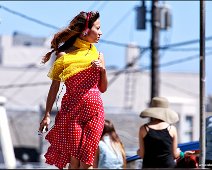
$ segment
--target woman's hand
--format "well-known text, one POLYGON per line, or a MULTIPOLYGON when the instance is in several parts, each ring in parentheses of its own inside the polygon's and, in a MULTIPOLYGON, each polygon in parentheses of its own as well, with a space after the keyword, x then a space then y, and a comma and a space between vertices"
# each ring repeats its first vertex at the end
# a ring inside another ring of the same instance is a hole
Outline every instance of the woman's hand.
POLYGON ((137 155, 140 156, 141 156, 140 149, 137 150, 137 155))
POLYGON ((177 148, 177 154, 178 152, 179 156, 181 151, 180 148, 177 148))
POLYGON ((102 61, 101 60, 101 59, 97 60, 93 60, 91 63, 91 64, 93 67, 97 67, 100 68, 101 71, 105 70, 105 67, 102 61))
POLYGON ((50 123, 50 116, 44 116, 44 117, 41 122, 40 124, 39 131, 41 133, 43 133, 43 131, 48 131, 48 126, 50 123), (45 127, 46 125, 46 129, 45 127), (45 129, 44 130, 44 128, 45 128, 45 129))
POLYGON ((179 153, 179 157, 176 159, 181 159, 185 157, 188 157, 196 153, 194 152, 196 151, 190 151, 190 150, 183 152, 179 149, 181 148, 177 148, 177 149, 179 153))

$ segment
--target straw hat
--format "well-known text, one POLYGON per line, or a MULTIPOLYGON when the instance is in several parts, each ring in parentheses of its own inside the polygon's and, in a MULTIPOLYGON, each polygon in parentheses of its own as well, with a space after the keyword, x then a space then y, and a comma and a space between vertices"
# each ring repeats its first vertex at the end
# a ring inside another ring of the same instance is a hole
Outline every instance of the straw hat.
POLYGON ((150 117, 162 120, 166 122, 171 124, 176 123, 179 119, 178 114, 174 111, 168 108, 169 107, 169 103, 167 99, 163 97, 154 97, 151 102, 151 107, 146 109, 140 113, 140 117, 144 118, 146 117, 150 117))

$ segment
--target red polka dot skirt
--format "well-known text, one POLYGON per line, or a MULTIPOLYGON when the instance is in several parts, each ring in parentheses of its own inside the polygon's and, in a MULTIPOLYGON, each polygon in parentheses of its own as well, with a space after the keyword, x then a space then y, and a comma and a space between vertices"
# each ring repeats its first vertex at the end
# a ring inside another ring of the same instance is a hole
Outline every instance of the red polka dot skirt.
POLYGON ((46 139, 49 141, 50 145, 45 155, 46 163, 56 166, 61 169, 66 167, 67 163, 70 163, 70 158, 74 157, 83 162, 89 165, 93 165, 94 157, 96 151, 98 146, 103 129, 104 125, 104 112, 102 100, 97 86, 100 76, 100 72, 98 68, 91 67, 67 79, 65 83, 66 87, 66 92, 62 98, 61 109, 57 114, 55 120, 55 125, 49 132, 46 136, 46 139))

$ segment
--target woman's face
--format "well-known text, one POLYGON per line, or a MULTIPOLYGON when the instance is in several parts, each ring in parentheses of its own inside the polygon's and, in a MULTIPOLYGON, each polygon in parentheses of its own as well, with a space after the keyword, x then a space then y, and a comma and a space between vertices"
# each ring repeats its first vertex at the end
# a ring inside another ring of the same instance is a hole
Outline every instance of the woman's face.
POLYGON ((100 29, 100 19, 97 19, 94 23, 92 27, 89 31, 87 36, 86 37, 87 41, 91 43, 98 43, 99 40, 101 35, 102 35, 102 33, 100 29))

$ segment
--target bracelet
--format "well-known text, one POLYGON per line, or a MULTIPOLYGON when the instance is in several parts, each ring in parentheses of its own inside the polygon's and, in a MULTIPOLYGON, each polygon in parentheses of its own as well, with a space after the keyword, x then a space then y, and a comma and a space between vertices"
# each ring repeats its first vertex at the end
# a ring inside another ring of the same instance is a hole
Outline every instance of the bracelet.
POLYGON ((184 158, 184 152, 181 151, 180 154, 180 158, 184 158))

